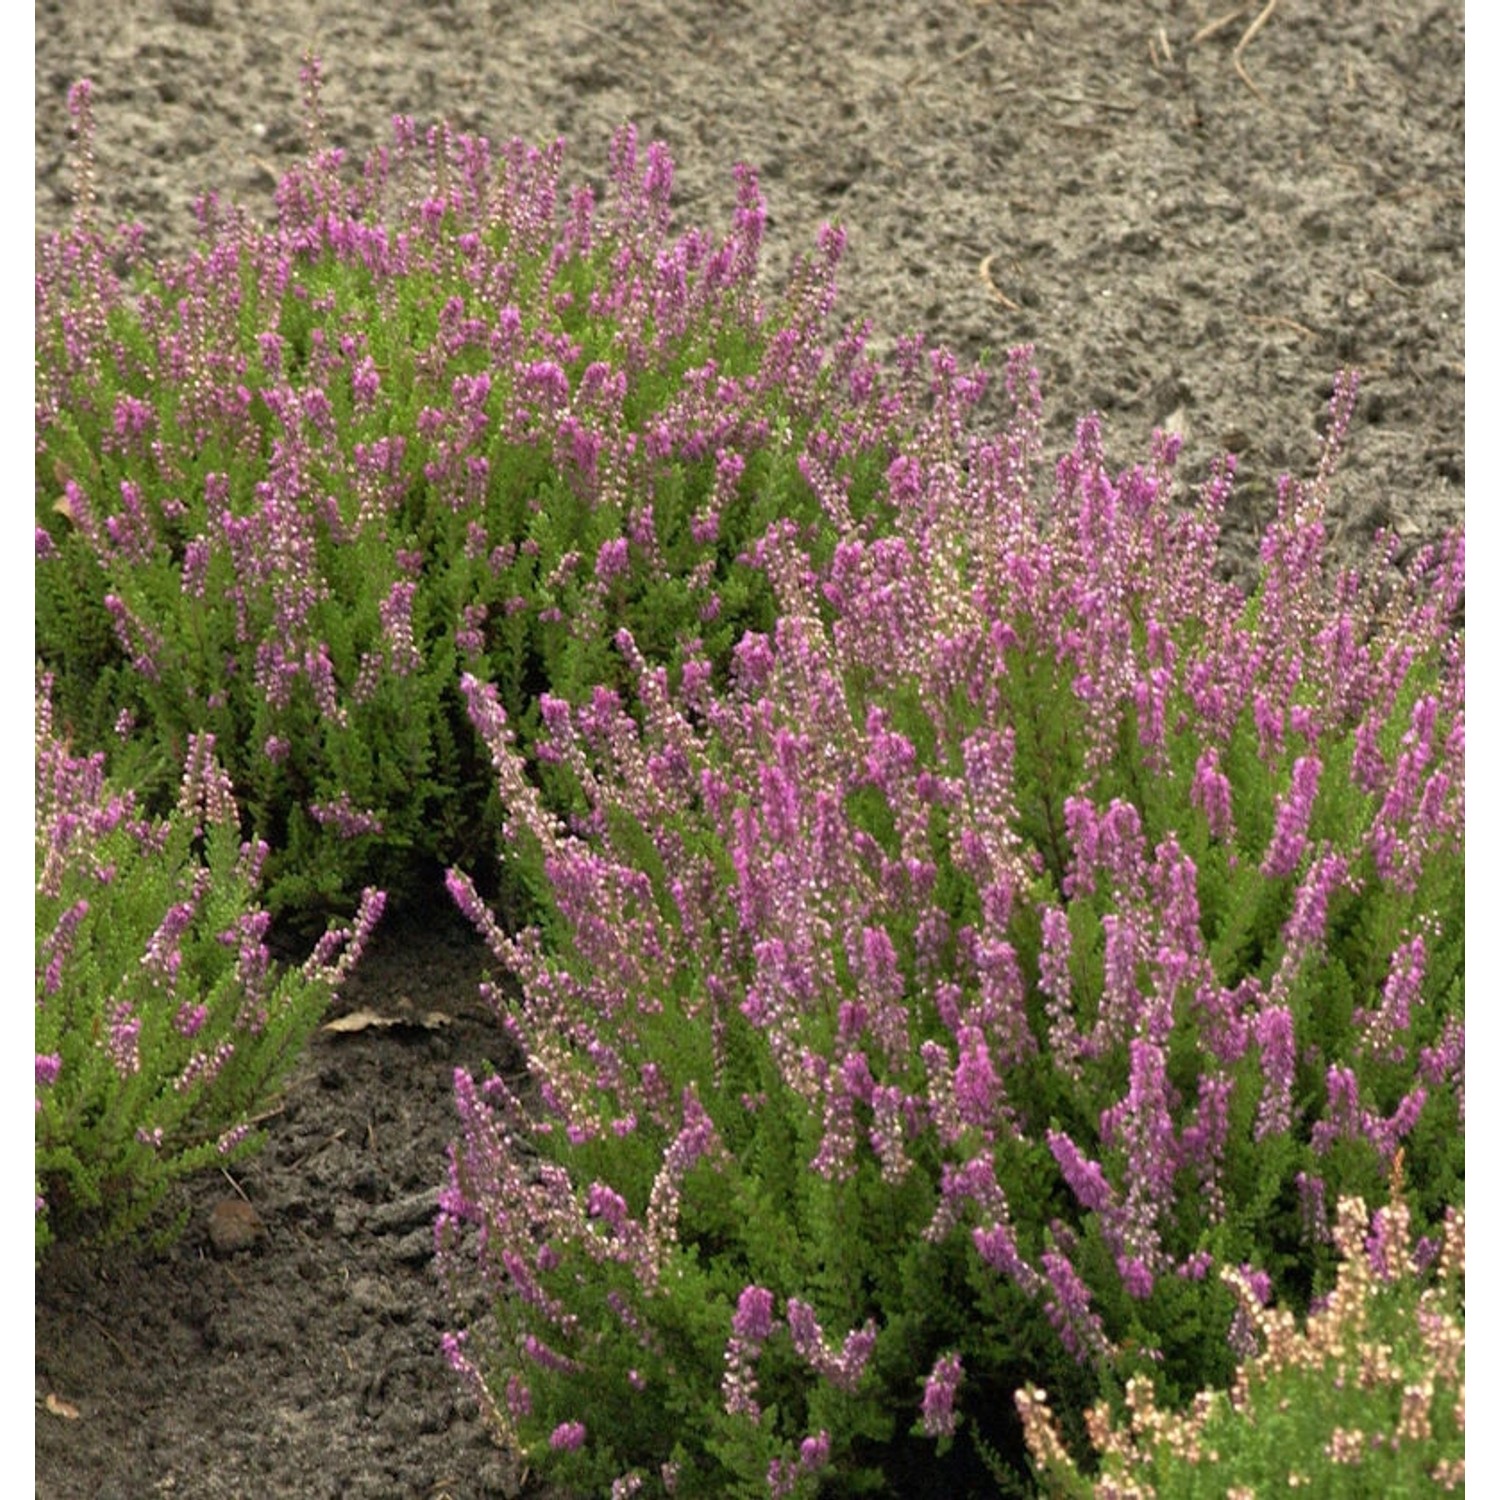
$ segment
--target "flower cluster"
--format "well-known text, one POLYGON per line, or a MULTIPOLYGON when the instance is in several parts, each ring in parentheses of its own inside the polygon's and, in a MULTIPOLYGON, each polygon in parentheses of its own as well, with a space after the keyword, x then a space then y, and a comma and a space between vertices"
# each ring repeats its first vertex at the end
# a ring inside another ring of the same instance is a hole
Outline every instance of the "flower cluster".
MULTIPOLYGON (((724 659, 741 629, 768 621, 765 586, 739 558, 773 516, 820 517, 817 494, 868 510, 878 470, 852 468, 909 421, 907 392, 878 388, 859 337, 824 335, 841 240, 829 236, 785 295, 762 303, 755 276, 766 212, 753 171, 742 171, 728 233, 669 232, 672 163, 659 143, 639 152, 633 127, 617 136, 608 196, 561 187, 561 143, 545 150, 416 128, 398 117, 394 139, 350 182, 338 151, 317 152, 280 186, 277 227, 263 232, 206 200, 202 249, 178 263, 143 266, 87 220, 39 244, 37 284, 37 652, 56 679, 60 710, 92 749, 122 712, 134 716, 142 742, 168 752, 194 734, 213 733, 257 834, 273 845, 266 876, 272 908, 342 906, 367 878, 398 888, 417 856, 470 860, 493 843, 479 761, 457 687, 462 670, 493 683, 529 737, 540 688, 566 694, 622 674, 608 637, 625 624, 658 660, 675 659, 690 639, 724 659)), ((88 88, 79 86, 80 153, 89 152, 88 88)))
MULTIPOLYGON (((1030 350, 1008 356, 1000 431, 974 430, 993 378, 909 337, 884 369, 830 322, 843 235, 827 228, 783 295, 763 302, 755 276, 766 211, 747 167, 727 233, 671 232, 671 158, 619 132, 606 197, 560 189, 561 149, 491 144, 402 120, 356 182, 321 141, 315 65, 307 69, 311 156, 281 183, 271 232, 205 199, 199 252, 153 269, 89 222, 89 90, 74 91, 82 188, 75 227, 38 248, 36 642, 75 752, 38 698, 37 1156, 49 1203, 133 1221, 167 1173, 244 1146, 250 1110, 367 937, 381 897, 433 855, 506 979, 483 992, 528 1061, 526 1081, 455 1074, 458 1133, 436 1228, 439 1266, 476 1319, 443 1347, 502 1438, 583 1493, 804 1493, 980 1455, 1004 1483, 1064 1453, 1038 1395, 995 1401, 1032 1381, 1066 1399, 1062 1429, 1107 1438, 1097 1398, 1118 1386, 1138 1425, 1189 1452, 1197 1431, 1166 1411, 1287 1345, 1275 1308, 1344 1292, 1351 1229, 1327 1205, 1378 1194, 1401 1162, 1414 1187, 1377 1215, 1366 1258, 1382 1288, 1454 1241, 1463 1183, 1464 538, 1354 570, 1330 559, 1324 518, 1357 387, 1339 375, 1317 473, 1282 482, 1253 593, 1223 581, 1216 541, 1235 466, 1219 461, 1193 498, 1178 492, 1175 437, 1122 473, 1108 468, 1097 415, 1049 467, 1030 350), (254 892, 265 875, 270 907, 360 906, 294 977, 274 972, 254 892)), ((1405 1381, 1397 1435, 1408 1446, 1442 1422, 1420 1377, 1405 1381)), ((1351 1416, 1327 1442, 1346 1464, 1370 1431, 1351 1416)))
POLYGON ((1290 1311, 1265 1306, 1241 1270, 1228 1267, 1223 1275, 1257 1332, 1260 1349, 1239 1368, 1230 1391, 1201 1391, 1182 1414, 1160 1409, 1150 1376, 1135 1375, 1126 1387, 1127 1425, 1119 1428, 1107 1404, 1091 1409, 1086 1424, 1102 1470, 1093 1481, 1082 1480, 1058 1433, 1045 1392, 1028 1385, 1016 1398, 1034 1465, 1053 1492, 1112 1500, 1151 1496, 1164 1500, 1200 1493, 1201 1472, 1212 1469, 1214 1491, 1251 1500, 1304 1487, 1314 1493, 1437 1493, 1463 1490, 1465 1414, 1463 1359, 1464 1214, 1448 1211, 1437 1280, 1426 1287, 1408 1236, 1409 1216, 1397 1176, 1391 1203, 1371 1218, 1362 1199, 1340 1200, 1336 1238, 1341 1258, 1336 1286, 1302 1326, 1290 1311), (1371 1241, 1381 1241, 1383 1254, 1365 1245, 1367 1224, 1371 1241))

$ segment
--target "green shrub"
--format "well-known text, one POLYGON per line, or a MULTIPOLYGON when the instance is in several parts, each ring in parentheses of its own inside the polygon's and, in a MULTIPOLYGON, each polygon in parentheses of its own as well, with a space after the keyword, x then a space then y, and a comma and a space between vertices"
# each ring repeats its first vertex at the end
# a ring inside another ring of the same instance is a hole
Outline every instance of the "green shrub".
POLYGON ((508 933, 457 870, 448 887, 519 987, 492 990, 498 1016, 529 1058, 528 1087, 463 1075, 439 1258, 470 1308, 476 1277, 490 1306, 448 1349, 502 1434, 565 1486, 687 1495, 1026 1491, 1028 1462, 1012 1395, 1030 1382, 1051 1391, 1069 1443, 1083 1443, 1085 1410, 1145 1372, 1168 1409, 1230 1381, 1254 1334, 1218 1273, 1233 1268, 1300 1313, 1337 1269, 1326 1207, 1348 1194, 1374 1199, 1404 1148, 1414 1223, 1425 1234, 1463 1199, 1463 764, 1462 537, 1449 537, 1400 575, 1379 556, 1364 576, 1337 571, 1324 551, 1323 513, 1355 386, 1339 380, 1320 473, 1284 487, 1252 598, 1218 578, 1215 523, 1231 487, 1227 463, 1186 509, 1172 494, 1173 441, 1160 439, 1148 465, 1111 475, 1093 418, 1047 480, 1030 351, 1016 351, 1007 373, 1015 416, 994 436, 968 437, 952 360, 933 358, 933 417, 886 469, 892 524, 880 535, 845 517, 821 556, 793 525, 772 527, 755 556, 776 596, 775 630, 742 636, 724 687, 706 657, 667 672, 619 637, 635 687, 543 698, 537 753, 573 792, 567 821, 541 796, 494 685, 464 679, 511 820, 508 850, 550 902, 546 925, 508 933))
POLYGON ((1202 1392, 1184 1414, 1158 1409, 1150 1376, 1134 1376, 1126 1389, 1127 1425, 1118 1428, 1107 1404, 1090 1411, 1087 1425, 1101 1464, 1098 1478, 1085 1479, 1062 1444, 1042 1392, 1030 1387, 1018 1396, 1043 1493, 1063 1500, 1266 1500, 1294 1492, 1312 1497, 1409 1500, 1464 1487, 1464 1213, 1454 1209, 1448 1215, 1436 1283, 1422 1289, 1423 1273, 1437 1251, 1431 1242, 1412 1247, 1408 1210, 1396 1187, 1389 1205, 1369 1220, 1361 1199, 1341 1199, 1334 1235, 1341 1257, 1336 1285, 1301 1328, 1291 1312, 1265 1307, 1242 1274, 1225 1271, 1242 1311, 1255 1328, 1258 1352, 1241 1366, 1229 1391, 1202 1392))
MULTIPOLYGON (((435 858, 472 865, 493 850, 501 819, 458 687, 465 671, 497 684, 513 720, 533 732, 538 695, 628 680, 610 640, 623 625, 656 661, 705 650, 722 670, 741 631, 771 626, 769 590, 744 557, 772 521, 792 517, 826 532, 824 502, 862 513, 875 505, 888 440, 911 404, 899 381, 878 386, 858 337, 824 334, 842 237, 830 230, 784 295, 763 306, 754 280, 765 215, 754 174, 745 168, 729 234, 669 233, 672 163, 658 144, 638 158, 631 128, 615 140, 610 202, 580 187, 558 212, 560 148, 504 147, 398 121, 396 141, 348 182, 339 151, 317 151, 280 185, 278 227, 261 233, 210 198, 202 206, 202 247, 180 261, 146 265, 127 236, 106 240, 86 218, 39 245, 37 287, 37 648, 78 744, 104 749, 122 711, 137 723, 135 760, 111 764, 145 795, 164 799, 191 734, 214 734, 255 833, 269 843, 268 900, 274 911, 345 907, 370 879, 399 892, 435 858)), ((72 96, 85 146, 91 125, 86 84, 72 96)))
POLYGON ((232 790, 208 736, 192 740, 175 812, 165 821, 145 816, 134 793, 105 779, 102 755, 77 756, 54 726, 49 680, 41 681, 36 700, 36 1234, 38 1254, 55 1235, 112 1240, 146 1227, 174 1180, 210 1165, 240 1158, 260 1144, 256 1124, 336 989, 356 961, 384 903, 379 891, 365 891, 354 930, 329 930, 302 968, 291 971, 272 961, 265 943, 269 914, 255 903, 265 845, 242 842, 232 790))

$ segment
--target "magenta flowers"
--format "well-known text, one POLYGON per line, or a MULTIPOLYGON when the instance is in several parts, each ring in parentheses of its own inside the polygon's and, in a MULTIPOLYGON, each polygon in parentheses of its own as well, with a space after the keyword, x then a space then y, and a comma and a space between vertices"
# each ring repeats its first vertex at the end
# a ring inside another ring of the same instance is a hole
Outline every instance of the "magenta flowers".
POLYGON ((193 739, 170 818, 148 817, 134 790, 117 791, 104 774, 103 756, 77 756, 56 727, 49 680, 42 679, 36 701, 36 1145, 38 1250, 56 1235, 117 1237, 147 1226, 176 1177, 247 1153, 256 1143, 252 1119, 295 1059, 332 993, 357 961, 382 910, 383 894, 366 890, 353 927, 330 929, 300 972, 274 965, 264 941, 270 915, 255 904, 264 845, 242 842, 234 794, 209 736, 193 739))
POLYGON ((460 873, 448 883, 522 993, 493 999, 530 1061, 536 1097, 464 1083, 441 1259, 459 1277, 470 1224, 495 1312, 482 1383, 510 1379, 506 1347, 532 1329, 577 1363, 528 1380, 536 1415, 511 1433, 525 1443, 620 1379, 635 1393, 615 1434, 621 1469, 644 1482, 670 1460, 712 1483, 774 1463, 774 1491, 790 1483, 808 1430, 828 1432, 830 1465, 858 1465, 853 1434, 906 1407, 912 1431, 946 1437, 964 1415, 1022 1466, 1019 1422, 962 1401, 1042 1346, 1052 1386, 1141 1360, 1203 1383, 1231 1378, 1242 1329, 1212 1267, 1306 1262, 1314 1279, 1332 1271, 1304 1189, 1376 1191, 1396 1148, 1428 1157, 1426 1221, 1440 1223, 1451 1156, 1438 1123, 1461 1111, 1460 1053, 1441 1042, 1461 1026, 1462 729, 1459 537, 1419 557, 1406 576, 1337 574, 1322 552, 1320 515, 1354 390, 1340 381, 1325 465, 1309 484, 1286 483, 1253 600, 1216 580, 1211 542, 1230 478, 1222 466, 1186 511, 1172 503, 1173 444, 1163 439, 1147 466, 1111 477, 1089 420, 1047 490, 1038 465, 1036 386, 1023 350, 1006 370, 1016 415, 998 438, 964 436, 977 384, 932 358, 929 420, 885 469, 892 510, 884 531, 847 513, 827 472, 804 464, 835 531, 831 547, 773 523, 750 554, 775 591, 775 627, 742 635, 722 686, 708 657, 656 666, 625 632, 614 643, 634 682, 542 701, 538 758, 571 794, 562 818, 539 792, 496 690, 473 676, 463 684, 507 811, 507 855, 548 898, 548 931, 504 932, 460 873), (690 1445, 664 1414, 685 1402, 701 1415, 690 1445), (696 1337, 701 1383, 665 1350, 696 1337), (676 1165, 683 1138, 711 1142, 685 1174, 676 1165), (672 1235, 652 1228, 670 1194, 672 1235))
MULTIPOLYGON (((802 470, 824 474, 856 513, 874 503, 875 472, 853 487, 837 470, 854 435, 871 453, 916 419, 905 393, 878 394, 858 337, 821 344, 841 242, 829 237, 785 296, 762 300, 754 277, 765 212, 753 171, 741 172, 728 234, 669 233, 670 158, 621 130, 606 199, 580 187, 561 210, 561 147, 503 146, 397 120, 395 147, 377 152, 354 180, 335 151, 316 153, 281 184, 278 225, 263 232, 204 202, 204 248, 179 264, 146 266, 87 220, 39 245, 37 285, 37 650, 54 677, 61 712, 90 746, 107 746, 113 720, 129 712, 142 741, 173 755, 191 734, 213 734, 256 833, 270 845, 266 875, 272 909, 347 907, 364 882, 403 887, 415 855, 470 861, 498 832, 458 685, 465 670, 493 684, 529 742, 538 692, 572 695, 624 675, 608 640, 623 625, 657 658, 680 660, 691 641, 723 661, 745 627, 769 622, 768 589, 741 559, 773 516, 818 514, 802 470), (826 401, 840 402, 858 427, 840 436, 820 430, 826 401)), ((85 88, 76 100, 84 158, 91 130, 85 88)))
POLYGON ((38 647, 77 750, 39 728, 37 1127, 55 1178, 73 1167, 57 1122, 87 1117, 132 1164, 239 1149, 244 1108, 203 1137, 193 1101, 249 1099, 305 1021, 270 966, 258 881, 275 907, 344 906, 358 917, 319 943, 302 981, 336 983, 379 914, 371 871, 400 883, 434 855, 498 969, 484 993, 528 1063, 525 1079, 455 1071, 456 1134, 435 1239, 463 1321, 443 1349, 501 1438, 580 1493, 809 1494, 978 1462, 1019 1483, 1028 1464, 1014 1391, 1037 1382, 1076 1409, 1149 1367, 1165 1395, 1229 1384, 1258 1327, 1223 1277, 1285 1307, 1333 1286, 1328 1204, 1379 1195, 1404 1162, 1413 1228, 1434 1232, 1463 1190, 1463 536, 1356 571, 1329 556, 1323 517, 1355 405, 1354 377, 1338 376, 1317 473, 1282 482, 1252 594, 1223 581, 1215 545, 1235 466, 1220 460, 1194 496, 1179 492, 1177 439, 1158 435, 1144 463, 1115 472, 1092 414, 1056 463, 1043 462, 1039 383, 1026 348, 992 376, 906 338, 885 370, 830 322, 843 235, 831 227, 774 300, 755 281, 766 211, 747 167, 726 234, 671 230, 669 155, 619 132, 606 196, 560 190, 561 148, 503 147, 402 121, 356 183, 321 149, 282 183, 275 231, 256 233, 205 201, 203 251, 149 272, 81 221, 41 248, 37 283, 38 647), (157 824, 105 772, 186 762, 175 817, 157 824), (128 984, 96 964, 104 924, 129 942, 128 984), (129 898, 134 927, 103 914, 165 850, 175 862, 129 898), (991 433, 974 416, 997 377, 1010 415, 991 433))

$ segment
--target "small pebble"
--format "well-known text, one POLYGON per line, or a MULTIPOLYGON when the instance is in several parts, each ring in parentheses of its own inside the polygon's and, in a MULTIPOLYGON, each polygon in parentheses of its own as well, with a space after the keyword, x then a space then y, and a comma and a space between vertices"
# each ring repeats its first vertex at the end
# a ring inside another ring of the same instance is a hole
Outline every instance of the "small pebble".
POLYGON ((168 0, 168 9, 177 20, 186 24, 204 27, 213 26, 215 19, 215 8, 213 0, 168 0))
POLYGON ((208 1235, 214 1252, 222 1256, 252 1249, 266 1236, 266 1230, 263 1221, 252 1205, 238 1197, 229 1197, 220 1201, 209 1214, 208 1235))

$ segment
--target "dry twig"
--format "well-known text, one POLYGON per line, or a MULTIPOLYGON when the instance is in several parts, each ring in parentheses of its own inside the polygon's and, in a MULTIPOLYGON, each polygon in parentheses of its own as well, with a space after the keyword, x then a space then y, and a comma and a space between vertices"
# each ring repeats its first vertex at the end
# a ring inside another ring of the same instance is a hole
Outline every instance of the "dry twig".
MULTIPOLYGON (((1240 37, 1233 50, 1232 59, 1235 72, 1257 97, 1264 103, 1269 103, 1265 95, 1249 76, 1244 66, 1243 57, 1245 50, 1266 24, 1280 0, 1268 0, 1240 37)), ((1246 3, 1204 25, 1190 38, 1190 45, 1195 45, 1216 35, 1240 18, 1250 7, 1246 3)))
POLYGON ((1243 3, 1233 10, 1201 27, 1190 39, 1189 45, 1195 46, 1199 43, 1210 38, 1225 29, 1241 16, 1249 6, 1243 3))
POLYGON ((1372 278, 1383 282, 1404 297, 1411 297, 1413 293, 1413 288, 1406 286, 1384 273, 1372 267, 1364 267, 1364 275, 1368 278, 1372 278))
POLYGON ((987 45, 989 41, 989 37, 982 37, 970 45, 915 72, 907 78, 902 87, 902 98, 907 97, 916 86, 926 81, 940 71, 956 64, 987 45))
POLYGON ((1241 37, 1232 54, 1235 70, 1242 80, 1262 102, 1269 102, 1247 73, 1242 60, 1245 49, 1267 22, 1278 4, 1278 0, 1267 0, 1266 4, 1241 37))
POLYGON ((1015 312, 1021 312, 1020 306, 1002 293, 998 288, 992 278, 990 268, 996 254, 992 252, 983 258, 978 267, 979 277, 990 293, 1003 307, 1015 312))
POLYGON ((1245 320, 1254 324, 1287 328, 1304 337, 1315 340, 1319 337, 1316 331, 1288 317, 1279 315, 1247 315, 1245 320))

